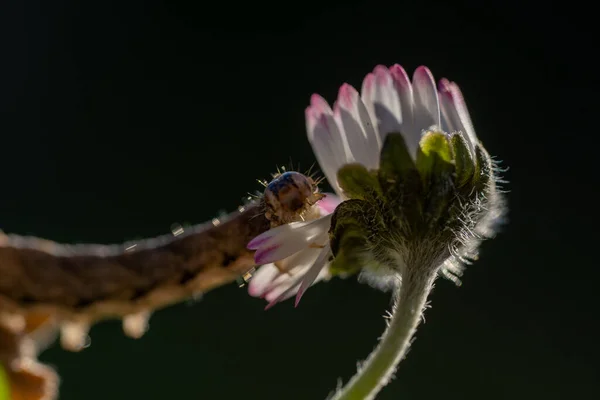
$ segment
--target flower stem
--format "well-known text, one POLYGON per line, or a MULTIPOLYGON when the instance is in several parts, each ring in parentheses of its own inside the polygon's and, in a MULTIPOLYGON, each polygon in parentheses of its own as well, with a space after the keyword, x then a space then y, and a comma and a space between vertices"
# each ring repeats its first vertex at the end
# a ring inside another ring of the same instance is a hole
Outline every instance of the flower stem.
POLYGON ((380 343, 349 382, 333 396, 332 400, 367 400, 375 398, 377 394, 389 381, 399 363, 407 352, 413 336, 420 321, 427 298, 433 286, 437 271, 429 271, 417 270, 410 271, 403 277, 401 288, 396 290, 393 315, 380 343))

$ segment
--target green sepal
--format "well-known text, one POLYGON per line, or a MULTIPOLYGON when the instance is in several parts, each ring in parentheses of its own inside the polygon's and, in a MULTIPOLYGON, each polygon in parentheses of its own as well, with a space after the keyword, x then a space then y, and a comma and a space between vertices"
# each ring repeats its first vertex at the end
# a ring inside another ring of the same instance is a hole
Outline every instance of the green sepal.
POLYGON ((489 155, 480 143, 475 146, 475 170, 472 181, 477 191, 485 190, 493 176, 493 167, 491 159, 489 155))
POLYGON ((359 272, 365 265, 365 256, 368 252, 366 247, 363 232, 348 230, 340 240, 340 247, 337 254, 334 258, 329 267, 329 272, 333 275, 337 275, 348 276, 359 272), (358 250, 362 248, 362 252, 358 250))
POLYGON ((432 176, 438 176, 455 171, 454 167, 450 145, 447 137, 444 133, 430 131, 423 135, 420 141, 416 159, 416 166, 422 179, 426 182, 430 181, 432 176))
POLYGON ((380 165, 379 172, 380 182, 383 187, 385 182, 395 184, 399 181, 406 181, 408 177, 415 175, 416 167, 414 162, 409 152, 402 134, 398 133, 389 133, 386 137, 380 153, 380 165))
POLYGON ((330 265, 329 270, 333 275, 347 275, 359 272, 365 265, 364 255, 368 252, 368 226, 365 222, 365 208, 367 205, 364 201, 356 199, 352 199, 343 202, 337 207, 332 217, 331 226, 329 233, 331 247, 334 258, 330 265))
POLYGON ((417 160, 416 164, 423 183, 424 190, 423 207, 422 212, 424 225, 422 225, 425 230, 441 228, 441 226, 447 217, 448 205, 453 200, 455 193, 454 175, 455 167, 452 155, 452 150, 447 136, 443 133, 429 131, 421 139, 419 148, 417 152, 417 160))
POLYGON ((476 166, 468 144, 462 134, 456 133, 451 136, 450 140, 455 163, 456 179, 456 185, 458 188, 462 187, 471 181, 473 178, 476 166))
POLYGON ((376 173, 369 172, 362 164, 356 163, 343 165, 338 171, 337 176, 338 182, 343 191, 349 198, 362 199, 372 198, 374 196, 381 195, 381 188, 376 177, 376 173))
POLYGON ((423 192, 420 178, 414 160, 409 151, 406 145, 403 135, 399 133, 390 133, 386 136, 380 155, 380 168, 378 174, 380 185, 384 194, 385 202, 393 211, 393 215, 397 214, 402 216, 397 220, 403 222, 416 221, 420 218, 421 212, 421 207, 420 198, 423 192))

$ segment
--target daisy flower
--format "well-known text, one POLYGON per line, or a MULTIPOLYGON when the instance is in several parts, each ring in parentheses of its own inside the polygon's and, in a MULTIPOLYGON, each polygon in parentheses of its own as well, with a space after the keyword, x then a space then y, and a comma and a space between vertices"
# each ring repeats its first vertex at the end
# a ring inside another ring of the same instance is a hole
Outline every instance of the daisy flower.
POLYGON ((307 287, 317 281, 330 279, 331 275, 326 267, 331 253, 329 245, 328 231, 331 223, 332 213, 341 201, 340 197, 326 193, 326 197, 316 203, 315 208, 317 219, 304 222, 294 222, 274 228, 255 238, 248 244, 248 248, 257 250, 255 254, 255 262, 262 265, 251 279, 248 288, 248 292, 251 296, 264 298, 268 302, 266 309, 299 293, 303 293, 307 287), (272 235, 275 235, 275 242, 272 235))
POLYGON ((388 383, 397 365, 405 356, 420 321, 435 280, 440 274, 457 282, 464 264, 476 259, 479 245, 483 239, 491 237, 504 212, 504 204, 498 188, 497 169, 476 135, 462 95, 457 85, 443 78, 437 85, 427 67, 416 68, 411 81, 401 66, 378 66, 364 78, 360 95, 351 85, 343 84, 332 109, 321 96, 313 95, 306 111, 307 134, 314 152, 326 177, 341 201, 331 213, 324 213, 314 221, 294 222, 271 229, 252 240, 247 247, 255 250, 256 263, 284 263, 283 271, 294 271, 289 276, 267 267, 256 283, 262 293, 278 293, 268 298, 272 304, 296 294, 296 304, 309 286, 324 275, 360 273, 359 277, 383 289, 394 289, 394 306, 381 341, 347 385, 337 391, 331 400, 371 399, 388 383))
POLYGON ((266 298, 269 307, 296 294, 296 306, 307 288, 317 281, 329 277, 328 265, 332 255, 328 233, 331 227, 332 213, 339 202, 351 197, 340 185, 337 173, 344 165, 358 163, 370 170, 379 168, 381 150, 387 135, 393 132, 401 132, 411 157, 416 161, 419 145, 424 133, 430 131, 461 132, 471 157, 475 157, 475 146, 477 139, 459 87, 443 78, 437 87, 430 71, 424 66, 417 68, 411 81, 402 67, 396 64, 390 68, 379 65, 364 78, 361 95, 349 84, 341 85, 337 99, 332 108, 321 96, 314 94, 305 113, 308 138, 322 170, 337 196, 330 196, 318 203, 321 218, 305 222, 295 222, 274 228, 255 238, 248 244, 248 248, 256 250, 255 257, 256 264, 264 264, 250 282, 249 291, 251 295, 266 298))

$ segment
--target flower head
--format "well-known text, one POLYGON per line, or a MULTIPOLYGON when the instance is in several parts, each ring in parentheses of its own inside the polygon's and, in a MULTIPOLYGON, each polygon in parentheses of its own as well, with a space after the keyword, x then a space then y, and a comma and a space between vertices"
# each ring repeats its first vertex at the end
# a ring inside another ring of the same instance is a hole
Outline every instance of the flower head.
POLYGON ((255 254, 255 262, 262 265, 250 281, 248 291, 250 295, 265 298, 269 303, 268 308, 299 293, 298 301, 304 291, 312 284, 317 281, 329 278, 328 268, 323 268, 328 264, 330 252, 328 233, 331 221, 332 213, 340 202, 338 197, 328 193, 324 198, 318 201, 314 207, 313 213, 317 214, 315 219, 307 221, 289 223, 271 229, 263 234, 256 237, 248 244, 248 248, 257 250, 255 254))
POLYGON ((248 247, 256 250, 255 259, 258 264, 275 263, 261 268, 250 288, 251 294, 267 293, 262 289, 269 287, 267 301, 280 301, 297 293, 297 302, 306 289, 320 277, 364 271, 363 276, 385 288, 391 280, 396 282, 406 266, 418 263, 445 267, 444 272, 453 277, 460 273, 459 263, 475 253, 480 236, 490 232, 490 222, 500 214, 489 213, 487 207, 496 196, 491 161, 476 137, 462 94, 456 84, 443 79, 436 85, 431 72, 424 66, 417 68, 411 81, 400 65, 390 67, 378 66, 363 81, 361 95, 349 84, 342 85, 333 108, 319 95, 313 95, 306 111, 306 124, 309 141, 327 179, 342 202, 333 213, 323 212, 316 221, 294 222, 271 229, 250 242, 248 247), (282 271, 294 272, 290 276, 283 276, 282 271), (286 290, 276 283, 286 282, 286 290))

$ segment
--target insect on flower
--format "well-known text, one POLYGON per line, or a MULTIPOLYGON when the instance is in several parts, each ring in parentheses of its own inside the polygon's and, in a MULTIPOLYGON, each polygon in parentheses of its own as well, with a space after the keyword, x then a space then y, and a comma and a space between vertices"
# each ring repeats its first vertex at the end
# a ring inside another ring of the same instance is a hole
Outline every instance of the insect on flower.
MULTIPOLYGON (((293 285, 276 297, 266 298, 273 304, 296 293, 296 305, 304 292, 325 270, 331 275, 346 275, 359 272, 362 279, 384 290, 393 289, 395 293, 395 310, 381 342, 349 384, 335 394, 334 399, 372 399, 388 381, 395 367, 404 355, 418 324, 428 295, 439 273, 456 281, 463 270, 461 265, 477 258, 477 249, 482 240, 493 235, 495 226, 505 211, 497 186, 496 167, 475 134, 462 94, 455 83, 442 78, 437 86, 430 71, 425 67, 417 68, 411 81, 400 65, 390 67, 378 66, 364 78, 361 96, 351 85, 343 84, 332 109, 320 95, 313 95, 306 111, 307 134, 316 157, 331 186, 343 201, 314 221, 294 222, 273 228, 253 239, 247 247, 254 250, 257 264, 285 262, 293 270, 299 256, 308 253, 315 241, 322 245, 321 252, 300 270, 302 276, 293 278, 293 285)), ((263 279, 273 285, 283 277, 272 274, 263 279)))
POLYGON ((318 192, 318 183, 310 177, 294 171, 286 171, 286 172, 275 174, 273 180, 267 184, 264 193, 264 200, 266 208, 265 217, 271 221, 271 226, 274 227, 297 220, 299 218, 303 220, 313 218, 316 211, 313 207, 317 201, 324 199, 325 195, 318 192))
MULTIPOLYGON (((439 272, 454 279, 461 273, 461 263, 475 257, 478 241, 493 232, 493 224, 502 213, 493 175, 493 166, 488 155, 478 141, 460 90, 455 83, 442 79, 437 87, 429 70, 423 66, 416 70, 411 81, 400 65, 390 67, 378 66, 364 78, 361 96, 351 85, 343 84, 333 108, 319 95, 313 95, 306 111, 306 123, 308 138, 325 176, 341 200, 345 200, 334 214, 332 210, 313 221, 291 223, 276 227, 260 235, 250 242, 248 248, 256 250, 255 259, 258 264, 290 262, 305 252, 316 241, 323 246, 321 253, 303 273, 302 279, 294 278, 298 301, 306 288, 314 282, 329 259, 335 255, 335 260, 328 270, 334 274, 347 274, 360 271, 362 278, 384 289, 394 287, 399 276, 415 256, 428 258, 430 264, 443 265, 439 272)), ((281 301, 291 295, 289 291, 274 300, 281 301)))
MULTIPOLYGON (((265 185, 263 200, 265 205, 265 217, 270 220, 271 227, 285 226, 289 223, 297 222, 303 224, 309 224, 313 221, 317 222, 331 213, 340 201, 336 195, 319 193, 318 188, 319 180, 315 180, 311 177, 294 171, 289 171, 282 173, 275 174, 272 181, 265 185)), ((324 256, 328 255, 327 242, 327 234, 311 238, 304 251, 299 251, 295 256, 272 263, 267 262, 268 258, 256 254, 255 259, 263 261, 258 263, 265 264, 255 274, 249 284, 248 291, 250 295, 264 298, 269 302, 267 309, 283 299, 289 298, 300 290, 304 275, 316 262, 325 266, 328 260, 324 256)), ((330 275, 326 268, 319 268, 313 281, 328 279, 330 275)), ((277 249, 266 248, 264 256, 269 258, 269 252, 277 249)), ((247 247, 255 246, 257 241, 252 241, 247 247)))

